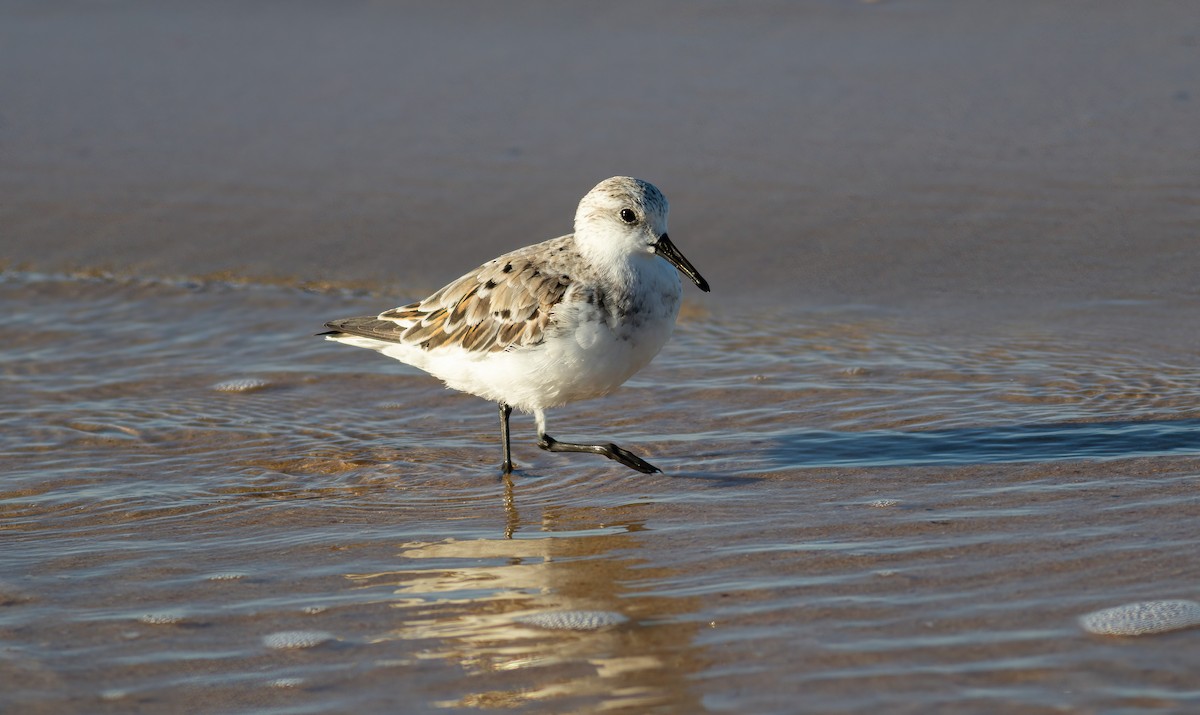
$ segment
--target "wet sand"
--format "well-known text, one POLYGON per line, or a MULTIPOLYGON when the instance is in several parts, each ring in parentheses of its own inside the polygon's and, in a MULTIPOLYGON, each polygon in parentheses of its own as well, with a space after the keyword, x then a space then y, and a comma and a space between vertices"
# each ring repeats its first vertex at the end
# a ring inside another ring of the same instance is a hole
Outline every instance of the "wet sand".
POLYGON ((19 712, 780 712, 1177 712, 1196 708, 1200 639, 1194 630, 1136 639, 1086 635, 1075 620, 1088 611, 1154 598, 1196 599, 1196 488, 1200 475, 1200 253, 1194 249, 1200 222, 1200 31, 1192 4, 895 2, 609 4, 593 10, 538 3, 0 5, 0 262, 0 300, 14 327, 0 353, 0 710, 19 712), (310 337, 326 319, 404 303, 506 249, 568 232, 575 203, 599 179, 621 172, 652 179, 672 200, 671 236, 715 287, 711 296, 690 292, 677 335, 655 362, 615 396, 550 413, 564 436, 605 436, 641 452, 668 473, 644 476, 588 456, 537 451, 529 417, 514 420, 515 481, 501 483, 494 406, 450 392, 408 367, 310 337), (622 621, 593 631, 554 630, 530 624, 561 610, 607 613, 622 621))
POLYGON ((568 232, 575 201, 602 177, 632 173, 660 184, 673 202, 672 230, 727 300, 886 305, 1025 311, 1049 301, 1196 297, 1194 236, 1200 209, 1196 156, 1200 149, 1200 38, 1191 3, 1053 2, 1031 8, 984 2, 828 3, 630 3, 569 10, 545 3, 256 4, 116 3, 94 8, 8 3, 0 31, 0 83, 6 88, 0 189, 4 190, 5 259, 42 268, 101 265, 162 275, 218 273, 435 287, 502 250, 568 232))

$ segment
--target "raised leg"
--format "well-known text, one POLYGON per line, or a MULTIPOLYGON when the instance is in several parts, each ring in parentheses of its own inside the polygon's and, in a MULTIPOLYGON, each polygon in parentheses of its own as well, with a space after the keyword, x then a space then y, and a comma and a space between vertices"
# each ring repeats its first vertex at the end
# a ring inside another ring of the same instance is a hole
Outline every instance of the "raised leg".
POLYGON ((502 473, 506 475, 513 473, 513 466, 511 455, 509 425, 509 419, 512 409, 509 405, 501 402, 499 408, 501 427, 501 433, 503 448, 503 456, 502 473))
POLYGON ((582 444, 561 442, 546 434, 544 413, 538 409, 535 413, 539 438, 538 445, 544 450, 554 452, 579 452, 590 453, 604 456, 637 471, 648 474, 661 472, 661 470, 632 453, 612 443, 596 444, 582 444))

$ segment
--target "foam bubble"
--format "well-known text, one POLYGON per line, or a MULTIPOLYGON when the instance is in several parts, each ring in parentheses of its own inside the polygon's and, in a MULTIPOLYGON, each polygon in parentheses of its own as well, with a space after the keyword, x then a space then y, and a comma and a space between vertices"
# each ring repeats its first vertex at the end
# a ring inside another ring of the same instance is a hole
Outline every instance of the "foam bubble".
POLYGON ((154 625, 164 625, 177 624, 183 621, 184 617, 182 613, 177 611, 161 611, 143 614, 137 619, 142 623, 154 625))
POLYGON ((882 499, 877 499, 869 503, 869 506, 873 508, 888 508, 900 505, 900 501, 895 499, 881 498, 882 499))
POLYGON ((295 677, 288 677, 284 678, 278 678, 269 682, 268 685, 271 687, 284 689, 300 687, 305 682, 303 678, 295 677))
POLYGON ((236 572, 222 572, 208 575, 206 580, 213 581, 233 581, 242 579, 246 577, 246 573, 236 572))
POLYGON ((263 637, 263 642, 268 648, 277 649, 301 649, 314 647, 333 639, 333 634, 321 631, 286 631, 273 633, 263 637))
POLYGON ((270 384, 267 380, 259 378, 239 378, 218 383, 212 386, 213 390, 224 392, 249 392, 264 389, 270 384))
POLYGON ((1142 635, 1168 632, 1200 625, 1200 603, 1187 600, 1162 600, 1126 604, 1093 612, 1080 617, 1079 622, 1082 628, 1091 633, 1109 635, 1142 635))
POLYGON ((566 610, 564 611, 549 611, 518 618, 517 622, 535 627, 553 630, 589 631, 622 624, 628 621, 626 617, 619 613, 605 611, 566 610))

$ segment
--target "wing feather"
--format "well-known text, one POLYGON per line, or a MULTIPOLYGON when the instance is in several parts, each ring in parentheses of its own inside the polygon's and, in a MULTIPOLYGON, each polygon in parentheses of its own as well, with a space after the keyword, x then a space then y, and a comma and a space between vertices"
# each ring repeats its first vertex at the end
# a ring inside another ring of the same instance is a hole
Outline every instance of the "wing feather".
POLYGON ((578 260, 572 236, 565 236, 501 256, 452 282, 421 301, 385 311, 377 316, 336 320, 326 324, 332 331, 390 342, 417 345, 426 350, 456 344, 469 351, 494 352, 540 343, 552 322, 554 308, 566 297, 572 282, 571 272, 585 264, 578 260))

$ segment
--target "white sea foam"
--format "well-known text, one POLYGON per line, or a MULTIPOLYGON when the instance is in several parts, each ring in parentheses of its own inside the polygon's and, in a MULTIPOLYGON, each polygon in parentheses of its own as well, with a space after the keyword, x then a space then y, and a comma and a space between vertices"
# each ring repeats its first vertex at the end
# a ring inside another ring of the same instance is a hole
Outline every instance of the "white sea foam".
POLYGON ((212 389, 221 392, 231 392, 235 393, 250 392, 264 389, 270 385, 269 381, 261 378, 239 378, 218 383, 212 386, 212 389))
POLYGON ((1097 634, 1130 636, 1162 633, 1200 625, 1200 603, 1188 600, 1160 600, 1126 604, 1089 613, 1079 619, 1081 627, 1088 632, 1097 634))
POLYGON ((516 622, 549 630, 562 630, 589 631, 619 625, 628 622, 628 618, 619 613, 606 611, 576 610, 566 610, 562 611, 548 611, 518 618, 516 622))
POLYGON ((332 634, 321 631, 284 631, 270 634, 263 637, 263 642, 268 648, 277 649, 302 649, 314 647, 334 639, 332 634))

